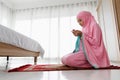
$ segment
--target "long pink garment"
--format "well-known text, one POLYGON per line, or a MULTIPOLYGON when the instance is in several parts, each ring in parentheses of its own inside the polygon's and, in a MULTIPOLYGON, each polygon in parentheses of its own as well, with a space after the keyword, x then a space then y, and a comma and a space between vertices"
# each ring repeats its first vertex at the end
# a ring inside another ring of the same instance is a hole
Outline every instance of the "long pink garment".
POLYGON ((83 20, 84 24, 82 30, 82 40, 80 41, 83 41, 79 43, 81 44, 81 43, 84 45, 79 45, 81 46, 79 47, 84 49, 80 49, 78 52, 74 53, 71 53, 62 57, 62 63, 69 66, 78 67, 95 67, 93 68, 105 67, 110 66, 109 58, 106 50, 104 44, 102 36, 102 34, 101 30, 99 26, 96 22, 94 18, 91 14, 92 13, 90 13, 86 11, 82 11, 84 12, 80 12, 77 16, 77 18, 83 20))
POLYGON ((92 67, 87 60, 82 49, 82 45, 80 41, 80 47, 79 51, 74 53, 70 53, 62 57, 62 63, 69 66, 76 67, 92 67))

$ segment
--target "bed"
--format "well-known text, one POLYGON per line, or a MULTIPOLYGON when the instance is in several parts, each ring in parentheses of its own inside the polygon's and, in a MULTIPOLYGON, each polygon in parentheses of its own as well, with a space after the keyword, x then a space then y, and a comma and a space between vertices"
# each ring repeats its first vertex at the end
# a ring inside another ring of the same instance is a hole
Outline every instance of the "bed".
POLYGON ((41 43, 39 43, 36 41, 26 36, 15 31, 4 26, 0 25, 0 57, 7 57, 7 62, 9 62, 9 57, 34 57, 34 64, 37 64, 37 57, 39 56, 43 57, 44 53, 44 50, 40 44, 41 43))

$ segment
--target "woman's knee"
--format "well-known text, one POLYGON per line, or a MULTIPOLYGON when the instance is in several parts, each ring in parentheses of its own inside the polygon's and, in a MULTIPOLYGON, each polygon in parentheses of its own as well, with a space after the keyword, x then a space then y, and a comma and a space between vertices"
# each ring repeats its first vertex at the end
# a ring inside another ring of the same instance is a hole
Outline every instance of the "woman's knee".
POLYGON ((71 66, 74 62, 74 60, 69 56, 66 57, 65 55, 63 58, 62 56, 62 63, 66 65, 71 66))

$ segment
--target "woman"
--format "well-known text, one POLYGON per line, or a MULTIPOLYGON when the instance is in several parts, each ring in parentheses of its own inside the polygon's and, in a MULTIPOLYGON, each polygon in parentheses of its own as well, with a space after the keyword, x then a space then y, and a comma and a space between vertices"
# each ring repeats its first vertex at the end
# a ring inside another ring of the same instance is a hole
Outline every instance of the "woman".
POLYGON ((102 34, 101 30, 99 26, 90 12, 86 11, 84 11, 80 12, 77 16, 77 20, 80 26, 81 24, 82 28, 82 31, 76 30, 73 29, 72 33, 76 36, 78 37, 76 43, 76 47, 74 51, 73 52, 73 53, 68 54, 62 57, 62 63, 69 66, 76 67, 93 67, 95 68, 106 67, 110 66, 110 64, 107 52, 105 48, 102 36, 102 34))

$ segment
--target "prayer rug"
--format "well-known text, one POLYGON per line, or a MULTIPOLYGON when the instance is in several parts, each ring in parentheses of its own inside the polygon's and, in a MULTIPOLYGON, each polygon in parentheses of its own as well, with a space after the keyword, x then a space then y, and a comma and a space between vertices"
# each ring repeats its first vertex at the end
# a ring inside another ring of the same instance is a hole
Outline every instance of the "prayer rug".
POLYGON ((110 67, 105 67, 96 69, 91 67, 83 67, 79 68, 75 67, 71 67, 61 64, 39 64, 37 65, 27 64, 25 65, 11 69, 8 70, 8 72, 28 72, 41 71, 55 71, 68 70, 100 70, 113 69, 120 69, 120 67, 118 66, 111 65, 110 67))

